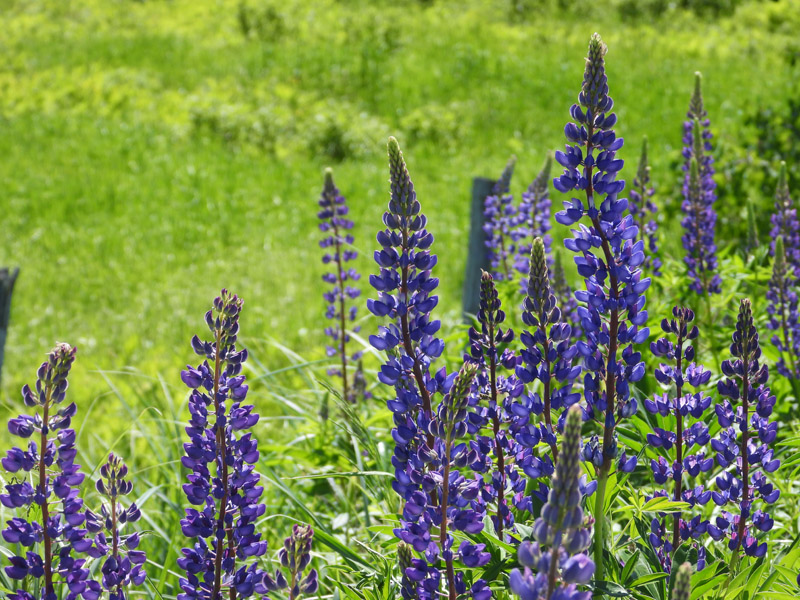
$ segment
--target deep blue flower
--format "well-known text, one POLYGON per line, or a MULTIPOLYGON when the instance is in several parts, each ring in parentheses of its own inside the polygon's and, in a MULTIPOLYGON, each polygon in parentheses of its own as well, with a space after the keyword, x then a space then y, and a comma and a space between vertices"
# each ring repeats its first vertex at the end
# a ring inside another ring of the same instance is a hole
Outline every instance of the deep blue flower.
POLYGON ((266 553, 267 545, 253 525, 266 510, 261 498, 263 490, 255 466, 259 458, 257 442, 247 430, 260 420, 252 405, 243 405, 248 389, 241 371, 248 352, 236 348, 242 300, 224 289, 204 318, 213 339, 203 342, 197 335, 192 338, 192 348, 205 360, 198 367, 187 367, 181 377, 191 390, 189 398, 190 421, 185 429, 190 441, 184 444, 183 466, 191 471, 183 488, 191 507, 187 509, 180 525, 183 533, 193 544, 183 549, 177 564, 187 573, 180 580, 179 600, 221 600, 224 589, 234 587, 240 598, 251 596, 264 574, 257 566, 256 558, 266 553))
POLYGON ((658 255, 658 238, 657 234, 658 224, 655 219, 657 207, 653 199, 655 189, 651 181, 650 168, 648 161, 648 147, 646 136, 643 141, 642 151, 636 175, 633 179, 629 202, 629 209, 638 228, 640 239, 647 240, 647 251, 645 263, 642 268, 648 269, 655 276, 659 276, 662 262, 658 255))
POLYGON ((568 143, 564 152, 556 152, 556 159, 564 168, 563 174, 554 180, 554 187, 565 194, 579 190, 586 199, 574 198, 564 203, 564 210, 556 213, 556 221, 572 227, 573 238, 565 240, 565 246, 576 254, 575 261, 579 274, 584 280, 585 289, 576 292, 585 340, 579 340, 577 346, 585 367, 584 386, 588 418, 598 420, 603 430, 602 446, 598 446, 599 459, 596 471, 598 481, 596 543, 598 578, 602 579, 602 552, 605 527, 604 505, 605 485, 615 460, 619 470, 630 471, 635 467, 636 457, 619 453, 615 430, 620 420, 635 413, 638 404, 630 395, 630 385, 643 378, 645 370, 641 355, 634 347, 648 339, 644 293, 650 285, 650 278, 642 278, 641 265, 645 263, 644 241, 635 239, 640 234, 632 216, 627 213, 628 201, 618 197, 626 182, 616 178, 624 163, 615 156, 624 143, 612 129, 617 120, 608 90, 604 59, 607 49, 597 33, 590 40, 579 103, 570 108, 572 120, 564 127, 568 143))
MULTIPOLYGON (((352 246, 354 239, 350 231, 353 227, 353 222, 347 217, 349 210, 344 197, 334 183, 332 169, 326 169, 323 189, 318 202, 320 209, 317 215, 320 221, 319 228, 326 236, 318 243, 325 252, 323 256, 323 263, 332 266, 334 270, 323 274, 323 281, 331 285, 331 289, 322 293, 327 304, 326 317, 333 323, 324 330, 331 339, 331 345, 327 347, 328 357, 339 356, 340 365, 330 369, 328 374, 342 377, 342 398, 355 403, 359 398, 353 394, 348 377, 348 364, 360 360, 361 352, 348 353, 347 346, 351 339, 350 334, 347 330, 347 322, 353 322, 357 314, 357 306, 347 307, 348 302, 360 296, 361 291, 350 283, 360 280, 360 274, 349 263, 357 258, 357 252, 352 246)), ((351 330, 357 333, 361 327, 354 325, 351 330)))
POLYGON ((514 219, 515 225, 512 235, 516 251, 514 262, 514 268, 519 272, 521 288, 523 294, 527 293, 527 279, 530 269, 530 258, 533 238, 540 237, 544 243, 548 269, 552 269, 554 262, 551 249, 552 239, 550 234, 551 226, 551 208, 552 204, 549 194, 548 184, 550 179, 552 160, 548 155, 540 172, 523 194, 514 219))
POLYGON ((2 537, 6 543, 21 545, 25 552, 11 557, 10 564, 3 569, 8 578, 19 582, 20 588, 8 595, 9 600, 55 600, 56 585, 67 584, 66 600, 82 597, 86 600, 96 600, 101 590, 99 584, 89 579, 89 570, 85 568, 86 560, 74 555, 86 553, 91 544, 86 542, 88 512, 79 495, 79 488, 85 477, 76 463, 75 432, 69 427, 77 409, 75 404, 60 406, 65 399, 68 386, 68 376, 76 355, 76 349, 66 344, 58 344, 37 371, 37 380, 33 389, 26 384, 21 391, 26 406, 38 409, 34 416, 22 415, 9 421, 9 432, 24 439, 32 438, 24 448, 12 448, 2 460, 3 469, 15 475, 5 486, 6 494, 0 494, 0 503, 20 515, 7 521, 2 537), (37 589, 36 595, 26 590, 37 589))
POLYGON ((512 237, 512 233, 516 219, 516 209, 513 203, 513 197, 510 193, 510 184, 517 158, 512 155, 500 177, 493 187, 492 193, 484 199, 484 223, 485 243, 492 274, 499 280, 509 280, 513 278, 512 262, 515 248, 512 237))
POLYGON ((714 171, 711 140, 710 121, 704 107, 701 89, 701 75, 696 73, 695 88, 683 127, 683 138, 684 176, 682 209, 685 215, 681 222, 685 231, 682 237, 683 246, 686 252, 684 261, 687 266, 689 276, 692 280, 691 289, 702 296, 721 292, 721 281, 717 269, 715 234, 717 216, 714 206, 716 199, 716 184, 713 179, 714 171))
POLYGON ((789 190, 785 162, 781 162, 775 197, 775 211, 771 217, 770 244, 770 254, 775 257, 775 246, 778 236, 783 237, 787 262, 791 267, 792 282, 800 279, 800 221, 789 190))
POLYGON ((589 530, 584 527, 584 515, 581 507, 580 476, 580 451, 582 412, 578 406, 572 406, 567 413, 560 456, 547 501, 533 527, 534 542, 526 541, 519 546, 518 559, 524 570, 515 569, 510 573, 509 580, 511 591, 524 600, 589 600, 592 592, 578 590, 578 586, 587 584, 594 574, 595 565, 584 552, 589 547, 591 539, 589 530))
MULTIPOLYGON (((694 362, 695 350, 692 344, 699 336, 699 330, 693 323, 695 315, 689 308, 674 307, 672 311, 673 318, 661 320, 661 330, 667 335, 650 344, 652 354, 664 360, 655 371, 655 377, 662 384, 670 387, 675 386, 675 395, 663 394, 644 401, 645 409, 652 414, 675 418, 676 431, 666 431, 656 426, 646 439, 652 448, 662 448, 664 455, 650 461, 656 483, 662 488, 654 495, 669 498, 677 502, 686 502, 692 507, 705 505, 712 495, 701 487, 684 488, 685 474, 694 478, 701 472, 708 472, 713 466, 713 458, 708 458, 702 448, 710 442, 708 428, 703 420, 705 412, 711 405, 711 398, 698 389, 710 382, 711 372, 694 362), (688 454, 694 446, 698 446, 698 452, 688 454), (696 419, 695 423, 689 426, 689 417, 696 419), (686 385, 696 390, 686 392, 686 385), (672 492, 666 484, 672 481, 672 492), (674 342, 667 336, 674 336, 674 342)), ((665 571, 670 573, 672 566, 672 554, 682 540, 695 539, 706 530, 709 521, 676 512, 672 516, 672 536, 667 534, 667 515, 659 515, 652 520, 650 541, 665 571)))
POLYGON ((716 404, 717 419, 722 429, 718 437, 711 441, 719 467, 724 470, 716 479, 718 491, 712 492, 712 498, 718 506, 734 505, 739 512, 735 516, 725 510, 707 530, 715 540, 725 536, 729 538, 729 548, 737 553, 742 547, 747 556, 760 557, 766 553, 767 545, 756 537, 759 531, 766 531, 772 528, 772 518, 762 510, 753 510, 757 496, 767 505, 776 502, 781 493, 767 479, 765 473, 774 473, 780 464, 769 445, 776 439, 777 423, 769 421, 776 401, 767 384, 768 366, 760 363, 761 353, 758 334, 754 324, 750 301, 744 298, 740 304, 737 322, 730 349, 733 358, 721 363, 725 378, 717 382, 719 395, 728 399, 716 404))

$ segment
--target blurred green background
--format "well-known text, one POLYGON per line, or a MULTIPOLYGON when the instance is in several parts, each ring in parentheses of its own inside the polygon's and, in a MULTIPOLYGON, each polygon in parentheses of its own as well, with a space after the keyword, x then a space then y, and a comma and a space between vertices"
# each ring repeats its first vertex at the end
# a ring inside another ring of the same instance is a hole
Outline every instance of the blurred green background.
POLYGON ((517 194, 532 180, 546 153, 561 146, 568 107, 577 97, 587 39, 597 29, 609 46, 608 71, 627 163, 623 176, 631 178, 644 134, 649 137, 666 256, 679 253, 677 207, 681 126, 696 70, 703 71, 706 102, 716 137, 721 237, 742 235, 747 196, 760 206, 759 220, 766 225, 778 159, 791 160, 797 152, 800 2, 616 0, 608 3, 535 0, 462 1, 128 0, 2 0, 0 87, 0 265, 21 266, 13 307, 0 400, 5 408, 17 403, 18 391, 57 339, 80 347, 73 383, 85 398, 108 391, 100 370, 130 369, 175 383, 178 369, 192 356, 188 342, 213 297, 223 285, 244 296, 243 337, 269 371, 292 362, 274 341, 311 360, 323 358, 323 309, 315 212, 324 166, 331 166, 352 210, 361 271, 370 273, 375 231, 388 198, 385 141, 391 133, 400 139, 440 253, 441 313, 450 324, 458 321, 467 241, 471 177, 497 175, 512 152, 520 158, 512 189, 517 194))

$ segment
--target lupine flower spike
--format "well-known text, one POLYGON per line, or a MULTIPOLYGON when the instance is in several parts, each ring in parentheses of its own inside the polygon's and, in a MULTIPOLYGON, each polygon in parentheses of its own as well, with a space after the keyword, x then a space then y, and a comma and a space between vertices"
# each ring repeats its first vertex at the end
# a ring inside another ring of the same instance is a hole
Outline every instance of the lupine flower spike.
POLYGON ((690 563, 686 562, 679 567, 675 580, 672 596, 672 600, 690 600, 691 594, 691 584, 692 568, 690 563))
POLYGON ((682 241, 686 253, 684 261, 687 266, 689 276, 692 280, 691 289, 702 296, 721 292, 721 281, 717 269, 715 234, 717 216, 714 206, 716 199, 716 184, 713 178, 714 172, 711 141, 710 122, 703 103, 701 88, 701 75, 696 73, 695 89, 683 128, 683 155, 685 160, 682 209, 685 215, 681 222, 685 231, 682 241))
POLYGON ((775 213, 771 216, 770 247, 770 253, 774 257, 776 240, 779 236, 783 238, 787 263, 791 267, 789 274, 792 282, 796 282, 800 277, 800 222, 797 215, 797 210, 793 204, 787 180, 786 164, 782 161, 775 196, 775 213))
POLYGON ((595 553, 599 580, 603 577, 602 551, 605 537, 605 487, 614 462, 621 471, 630 472, 635 468, 637 457, 618 452, 616 429, 621 419, 629 417, 637 411, 637 400, 630 398, 630 385, 644 377, 645 366, 635 346, 648 338, 644 293, 650 285, 650 278, 642 278, 640 267, 645 261, 644 241, 637 238, 638 230, 632 216, 626 213, 628 201, 617 197, 626 183, 616 178, 624 163, 615 154, 624 144, 612 129, 617 120, 608 90, 604 61, 607 48, 597 33, 590 40, 579 104, 572 105, 570 113, 574 121, 566 124, 565 133, 569 142, 565 152, 556 152, 556 159, 564 168, 563 174, 554 180, 555 188, 564 193, 580 190, 585 194, 585 201, 575 197, 564 203, 565 209, 556 214, 556 220, 563 225, 579 225, 572 231, 574 238, 565 240, 565 246, 577 254, 575 260, 579 273, 585 280, 585 290, 576 290, 585 338, 576 344, 587 368, 584 383, 588 417, 601 423, 603 432, 602 443, 595 439, 584 448, 584 457, 595 465, 597 477, 595 553))
POLYGON ((178 564, 187 574, 179 580, 182 591, 177 600, 221 600, 224 589, 229 590, 231 600, 248 597, 263 590, 263 574, 255 559, 264 554, 268 547, 254 527, 257 519, 265 513, 265 506, 261 501, 262 487, 255 466, 259 458, 257 443, 247 431, 260 420, 253 406, 244 404, 248 389, 241 371, 248 351, 236 349, 242 300, 224 289, 204 317, 211 335, 211 341, 204 341, 195 335, 191 342, 194 352, 205 359, 197 368, 189 366, 181 374, 182 381, 192 390, 189 399, 190 423, 185 429, 190 441, 184 444, 185 454, 181 463, 191 471, 183 489, 192 508, 187 508, 181 524, 182 533, 194 543, 183 550, 178 564))
MULTIPOLYGON (((357 253, 352 246, 354 239, 350 231, 353 227, 353 223, 347 216, 349 211, 344 197, 335 185, 331 169, 326 169, 322 193, 318 203, 320 207, 318 217, 320 221, 319 228, 326 236, 320 241, 320 247, 326 250, 323 256, 323 263, 334 266, 334 270, 323 275, 323 281, 333 287, 323 294, 328 306, 325 316, 333 322, 325 331, 332 343, 327 349, 328 356, 339 356, 340 365, 329 370, 329 375, 338 375, 342 380, 342 398, 348 402, 356 399, 349 391, 348 364, 359 360, 361 352, 348 354, 347 345, 350 340, 350 335, 347 331, 347 323, 356 320, 357 306, 347 307, 347 301, 356 299, 360 294, 360 290, 349 284, 360 279, 359 272, 346 265, 357 258, 357 253)), ((357 333, 360 327, 354 326, 352 330, 357 333)))
MULTIPOLYGON (((527 295, 523 307, 523 323, 533 331, 524 331, 519 337, 524 347, 522 351, 522 365, 517 368, 516 372, 519 379, 527 385, 538 379, 542 384, 541 393, 532 393, 530 403, 534 414, 542 415, 544 422, 540 436, 551 448, 553 461, 557 460, 556 431, 554 417, 558 418, 556 412, 567 408, 580 400, 580 394, 571 390, 573 382, 580 372, 580 367, 572 364, 578 348, 570 343, 571 326, 562 320, 555 296, 551 288, 543 240, 537 237, 532 245, 527 295)), ((551 459, 547 458, 539 465, 547 474, 552 473, 552 465, 547 462, 551 459)))
POLYGON ((646 239, 647 253, 646 261, 644 266, 655 276, 660 276, 661 261, 657 254, 658 250, 658 238, 657 234, 658 226, 655 216, 658 209, 653 200, 655 189, 651 182, 650 167, 648 160, 648 145, 646 136, 643 141, 640 160, 630 193, 630 201, 629 208, 639 231, 639 239, 646 239))
MULTIPOLYGON (((675 394, 656 394, 652 400, 644 400, 644 406, 649 413, 666 417, 673 416, 676 424, 675 432, 657 427, 646 437, 650 447, 659 449, 666 455, 650 461, 655 481, 660 489, 656 496, 670 497, 676 502, 687 502, 691 507, 706 505, 712 494, 701 485, 684 488, 684 474, 696 478, 700 472, 707 472, 713 467, 714 459, 706 457, 705 449, 693 454, 687 453, 695 446, 702 448, 710 442, 708 429, 703 420, 704 413, 711 406, 711 398, 701 391, 685 392, 685 385, 698 390, 709 382, 712 373, 694 362, 695 349, 692 342, 698 338, 699 330, 693 323, 695 314, 688 308, 674 307, 672 311, 673 319, 662 319, 661 328, 665 336, 650 344, 651 353, 670 363, 661 363, 655 372, 656 379, 665 386, 675 386, 675 394), (671 495, 667 484, 671 479, 673 488, 671 495), (689 417, 696 420, 689 426, 689 417), (675 337, 674 342, 666 336, 675 337), (670 451, 674 448, 674 456, 670 451)), ((708 523, 699 514, 692 517, 677 512, 673 514, 671 539, 667 533, 663 515, 652 519, 650 541, 666 573, 671 571, 672 555, 682 540, 695 539, 705 532, 708 523)), ((701 544, 698 548, 698 562, 701 569, 704 562, 704 548, 701 544)))
POLYGON ((798 370, 798 355, 800 351, 800 320, 798 316, 798 299, 794 277, 786 261, 783 237, 779 235, 775 241, 774 250, 773 273, 766 296, 769 303, 767 309, 770 318, 767 324, 767 328, 774 332, 771 340, 781 354, 776 366, 779 373, 786 377, 794 379, 800 378, 798 370))
POLYGON ((552 268, 554 263, 551 249, 552 239, 550 234, 551 226, 551 201, 548 188, 552 163, 552 158, 548 155, 540 172, 522 195, 515 220, 517 224, 512 234, 512 238, 516 245, 516 253, 513 267, 520 273, 521 290, 524 295, 527 291, 527 279, 530 269, 530 260, 532 240, 537 237, 541 238, 544 244, 548 268, 552 268))
POLYGON ((143 566, 146 559, 145 553, 136 549, 139 545, 140 537, 137 531, 123 536, 122 531, 126 524, 138 521, 141 517, 141 513, 134 502, 126 508, 120 500, 132 491, 132 483, 126 478, 128 471, 127 466, 115 454, 110 454, 107 461, 100 469, 101 477, 96 483, 96 490, 109 501, 101 507, 102 519, 98 519, 93 515, 98 523, 102 522, 104 531, 99 532, 94 539, 94 552, 101 551, 106 557, 101 568, 103 589, 109 592, 109 600, 123 600, 127 599, 126 587, 142 585, 146 576, 143 566))
POLYGON ((523 600, 590 600, 591 592, 578 590, 578 586, 590 582, 596 566, 584 552, 590 546, 590 532, 584 525, 584 515, 580 504, 582 497, 579 489, 582 412, 578 406, 572 406, 567 414, 560 457, 547 501, 533 527, 534 542, 526 541, 519 546, 518 559, 524 570, 514 569, 510 574, 509 580, 511 591, 523 600))
MULTIPOLYGON (((514 338, 514 330, 501 328, 505 317, 491 273, 483 272, 481 280, 480 303, 477 317, 481 328, 473 327, 469 329, 470 353, 465 359, 482 367, 477 379, 479 395, 474 404, 486 404, 472 414, 476 430, 484 425, 491 429, 491 436, 478 436, 475 443, 478 454, 486 458, 486 464, 480 471, 491 471, 492 483, 484 488, 483 495, 486 502, 494 501, 496 505, 496 513, 493 517, 494 526, 499 538, 504 539, 504 531, 513 527, 514 519, 505 493, 509 482, 513 484, 515 492, 520 493, 525 490, 525 478, 521 477, 514 460, 518 449, 513 436, 519 421, 518 410, 512 407, 522 392, 522 385, 513 375, 513 370, 517 363, 517 358, 507 346, 514 338), (512 375, 503 375, 502 371, 512 371, 512 375)), ((527 415, 524 419, 527 425, 527 415)))
POLYGON ((719 467, 724 471, 715 478, 718 491, 712 492, 712 498, 718 506, 735 505, 736 515, 724 509, 707 530, 714 539, 729 538, 729 548, 737 558, 741 548, 747 556, 761 557, 766 554, 768 544, 757 539, 758 532, 766 532, 772 529, 774 522, 770 515, 762 509, 753 510, 757 495, 767 505, 775 503, 781 494, 767 479, 766 474, 775 472, 781 464, 769 446, 777 437, 777 422, 769 422, 775 402, 775 397, 767 386, 768 366, 760 364, 761 352, 758 333, 755 328, 750 301, 744 298, 740 304, 736 328, 730 348, 733 359, 723 361, 721 368, 726 378, 718 382, 718 393, 726 399, 716 405, 717 420, 722 428, 718 438, 711 441, 719 467), (731 403, 739 403, 735 410, 731 403))
POLYGON ((514 246, 512 240, 512 229, 515 219, 516 210, 513 204, 513 198, 510 192, 510 184, 516 162, 516 157, 512 156, 493 188, 492 194, 484 200, 484 221, 485 243, 493 275, 499 280, 509 280, 513 278, 512 259, 514 252, 514 246))
POLYGON ((4 570, 7 577, 19 583, 19 588, 7 596, 9 600, 56 600, 56 584, 67 586, 66 600, 73 600, 81 596, 86 600, 96 600, 101 592, 98 582, 89 580, 89 570, 85 568, 85 559, 74 557, 92 545, 85 538, 86 513, 78 490, 85 477, 76 463, 75 432, 69 427, 78 409, 74 403, 62 407, 68 387, 68 377, 77 350, 66 344, 58 344, 38 369, 35 389, 25 385, 21 391, 26 407, 38 409, 33 416, 23 415, 9 420, 8 429, 12 435, 25 439, 35 436, 24 448, 13 447, 1 461, 4 469, 15 477, 5 486, 6 494, 0 494, 0 503, 8 509, 17 510, 24 516, 10 518, 1 534, 7 544, 18 544, 25 549, 25 555, 13 555, 4 570))
POLYGON ((291 535, 285 539, 283 548, 279 552, 279 559, 283 572, 279 569, 273 578, 267 574, 264 578, 264 586, 267 591, 275 591, 288 588, 288 595, 290 600, 295 600, 315 593, 319 587, 317 571, 312 568, 304 578, 303 573, 310 563, 314 532, 310 526, 295 524, 291 535))
MULTIPOLYGON (((390 323, 379 327, 378 334, 369 337, 376 350, 387 352, 387 360, 377 376, 381 382, 394 387, 396 395, 387 403, 395 423, 391 434, 396 444, 392 460, 395 471, 394 490, 405 500, 400 527, 395 530, 396 536, 424 557, 414 558, 404 574, 416 583, 416 592, 421 600, 431 600, 440 594, 441 573, 434 565, 442 558, 446 566, 447 593, 451 599, 466 591, 461 574, 454 573, 451 529, 475 534, 483 529, 481 507, 470 508, 480 489, 481 478, 468 479, 450 467, 456 455, 469 465, 479 458, 468 456, 466 444, 458 444, 454 450, 451 443, 466 433, 468 411, 460 394, 469 395, 471 381, 475 374, 474 365, 460 376, 448 375, 442 370, 431 376, 431 363, 443 353, 445 343, 436 337, 440 324, 430 316, 439 299, 433 293, 439 282, 430 274, 437 258, 429 251, 434 238, 425 228, 427 224, 397 141, 391 137, 388 145, 390 168, 390 203, 382 219, 386 228, 376 236, 381 249, 374 253, 381 272, 370 277, 370 283, 378 292, 378 298, 368 300, 368 309, 377 317, 388 317, 390 323), (446 394, 437 414, 433 412, 431 398, 436 393, 446 394)), ((489 553, 465 540, 458 549, 463 562, 471 567, 484 565, 489 559, 489 553)), ((481 600, 491 593, 483 580, 477 580, 468 593, 481 600)))

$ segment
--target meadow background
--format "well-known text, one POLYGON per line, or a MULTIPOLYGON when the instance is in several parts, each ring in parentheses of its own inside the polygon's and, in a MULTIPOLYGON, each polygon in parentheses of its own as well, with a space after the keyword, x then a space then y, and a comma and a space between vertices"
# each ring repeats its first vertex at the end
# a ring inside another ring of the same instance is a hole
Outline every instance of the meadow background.
MULTIPOLYGON (((264 417, 259 425, 269 513, 280 515, 268 537, 274 549, 292 517, 314 522, 330 547, 387 533, 375 517, 397 509, 384 472, 390 418, 379 398, 358 418, 342 418, 325 386, 324 321, 316 209, 324 168, 330 165, 351 209, 365 294, 376 230, 388 198, 385 140, 389 134, 399 138, 435 238, 441 299, 438 312, 454 339, 463 339, 460 304, 466 255, 471 178, 498 175, 512 153, 519 158, 512 189, 516 196, 531 182, 548 152, 561 147, 568 108, 578 94, 587 39, 598 30, 608 45, 607 67, 627 163, 622 178, 632 178, 644 134, 649 140, 664 259, 680 274, 679 212, 681 128, 696 71, 703 72, 705 100, 715 136, 722 256, 734 254, 746 230, 745 201, 752 200, 765 242, 778 162, 786 159, 796 191, 800 164, 800 1, 617 0, 602 3, 579 0, 429 1, 163 0, 0 0, 0 258, 0 265, 22 267, 14 296, 0 397, 1 418, 18 414, 20 390, 56 340, 79 346, 69 394, 80 405, 77 426, 83 462, 93 468, 112 447, 130 462, 151 536, 146 540, 159 594, 174 595, 177 519, 182 507, 180 458, 185 393, 178 372, 193 356, 188 340, 203 329, 202 316, 222 286, 245 298, 241 340, 251 352, 251 397, 264 417), (364 454, 353 439, 367 444, 374 475, 350 476, 364 454), (363 507, 365 488, 374 502, 363 507)), ((769 278, 767 266, 750 263, 742 277, 769 278)), ((377 326, 361 309, 365 337, 377 326)), ((350 556, 351 566, 370 570, 356 557, 350 556)), ((735 299, 722 298, 734 315, 735 299)), ((379 364, 367 355, 369 373, 379 364)))

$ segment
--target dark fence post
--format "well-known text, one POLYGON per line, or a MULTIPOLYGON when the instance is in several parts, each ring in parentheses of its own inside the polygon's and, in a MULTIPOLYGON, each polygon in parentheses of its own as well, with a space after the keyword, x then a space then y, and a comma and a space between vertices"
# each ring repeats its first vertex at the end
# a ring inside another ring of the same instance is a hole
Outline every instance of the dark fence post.
POLYGON ((486 197, 490 195, 496 182, 492 179, 481 177, 473 178, 472 189, 471 213, 468 254, 462 300, 464 315, 473 315, 477 313, 479 306, 481 270, 489 270, 488 254, 485 245, 486 236, 483 229, 484 221, 484 206, 486 197))
POLYGON ((10 317, 11 298, 15 282, 19 272, 19 267, 12 270, 5 268, 0 268, 0 380, 2 376, 2 370, 4 359, 4 351, 10 317))

